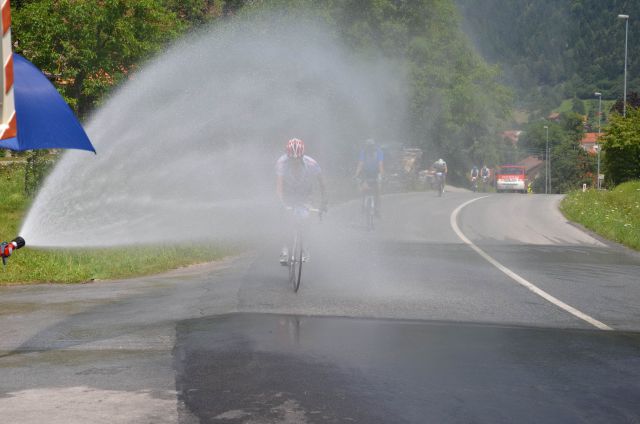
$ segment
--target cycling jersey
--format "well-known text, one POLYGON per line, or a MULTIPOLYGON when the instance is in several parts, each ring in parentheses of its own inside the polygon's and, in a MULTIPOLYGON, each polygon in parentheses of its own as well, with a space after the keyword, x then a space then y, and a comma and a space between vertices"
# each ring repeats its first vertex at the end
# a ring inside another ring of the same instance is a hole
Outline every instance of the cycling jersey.
POLYGON ((435 162, 433 166, 436 171, 439 172, 445 172, 446 168, 446 162, 441 163, 435 162))
POLYGON ((302 157, 303 163, 299 168, 293 164, 291 159, 285 154, 278 159, 275 170, 277 176, 282 177, 283 185, 283 196, 286 203, 293 204, 305 203, 309 201, 313 191, 313 186, 318 177, 322 172, 318 163, 312 158, 306 155, 302 157))
POLYGON ((369 151, 363 150, 360 152, 359 161, 363 163, 362 169, 363 177, 368 180, 377 179, 378 175, 380 171, 380 164, 384 159, 384 155, 382 149, 376 148, 369 151))

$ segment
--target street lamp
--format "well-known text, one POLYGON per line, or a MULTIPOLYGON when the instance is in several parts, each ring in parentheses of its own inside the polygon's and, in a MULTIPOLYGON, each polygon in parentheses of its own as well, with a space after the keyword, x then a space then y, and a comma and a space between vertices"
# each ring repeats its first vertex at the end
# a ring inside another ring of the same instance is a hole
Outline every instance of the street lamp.
POLYGON ((624 76, 624 82, 623 103, 623 117, 626 117, 627 83, 627 62, 628 40, 628 31, 629 15, 619 14, 617 18, 625 20, 625 53, 624 76))
POLYGON ((601 134, 601 107, 602 93, 596 92, 593 94, 599 98, 598 117, 598 136, 596 141, 597 157, 597 189, 599 190, 601 189, 600 178, 600 151, 599 142, 601 134))
POLYGON ((549 163, 549 140, 548 133, 549 127, 545 124, 544 128, 546 131, 546 140, 545 161, 545 194, 548 194, 549 182, 549 170, 550 172, 549 163))

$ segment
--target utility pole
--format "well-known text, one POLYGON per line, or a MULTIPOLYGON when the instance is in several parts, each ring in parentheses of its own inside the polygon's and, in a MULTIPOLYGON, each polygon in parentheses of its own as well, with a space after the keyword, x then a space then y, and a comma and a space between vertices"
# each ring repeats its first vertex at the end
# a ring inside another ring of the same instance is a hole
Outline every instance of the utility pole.
POLYGON ((546 139, 545 160, 545 194, 548 194, 550 185, 549 176, 550 169, 549 164, 549 127, 545 124, 544 128, 546 131, 546 139))
POLYGON ((629 15, 619 14, 618 18, 625 20, 625 49, 624 72, 624 80, 623 103, 623 117, 626 117, 627 90, 627 68, 628 46, 628 33, 629 15))
POLYGON ((602 93, 596 91, 595 96, 599 97, 598 118, 598 136, 596 141, 597 157, 597 182, 596 186, 599 191, 601 189, 600 176, 600 148, 599 144, 601 133, 601 119, 602 115, 601 108, 602 93))

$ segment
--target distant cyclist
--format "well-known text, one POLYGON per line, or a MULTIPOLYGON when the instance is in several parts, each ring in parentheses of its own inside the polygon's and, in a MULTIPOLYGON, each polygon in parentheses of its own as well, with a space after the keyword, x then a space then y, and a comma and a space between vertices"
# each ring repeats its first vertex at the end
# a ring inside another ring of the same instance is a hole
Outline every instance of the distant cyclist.
POLYGON ((367 139, 360 153, 356 171, 355 178, 359 181, 360 189, 363 194, 363 208, 364 206, 364 195, 367 190, 372 190, 374 195, 375 215, 380 217, 380 186, 384 173, 384 155, 382 149, 378 147, 373 139, 367 139))
POLYGON ((480 171, 480 176, 482 180, 482 186, 483 190, 486 190, 489 182, 490 176, 490 171, 489 169, 485 164, 480 171))
POLYGON ((444 160, 440 158, 440 159, 433 163, 432 167, 435 172, 442 172, 445 179, 446 181, 446 176, 448 172, 447 164, 444 160))
POLYGON ((478 190, 478 181, 480 173, 480 171, 476 165, 474 165, 471 170, 470 173, 470 178, 472 187, 474 192, 478 190))
MULTIPOLYGON (((318 163, 312 158, 304 154, 305 152, 305 146, 303 141, 294 137, 286 143, 286 153, 279 158, 276 164, 276 193, 283 206, 287 207, 304 206, 310 204, 313 193, 314 187, 317 186, 319 190, 321 198, 321 210, 326 211, 327 205, 325 187, 321 169, 318 163)), ((280 264, 287 265, 288 255, 286 246, 282 251, 280 259, 280 264)))
POLYGON ((490 176, 490 172, 489 168, 485 165, 484 165, 481 170, 481 172, 480 174, 483 181, 483 183, 487 183, 490 176))
POLYGON ((477 166, 474 165, 471 170, 470 175, 471 180, 476 179, 479 177, 480 172, 477 166))

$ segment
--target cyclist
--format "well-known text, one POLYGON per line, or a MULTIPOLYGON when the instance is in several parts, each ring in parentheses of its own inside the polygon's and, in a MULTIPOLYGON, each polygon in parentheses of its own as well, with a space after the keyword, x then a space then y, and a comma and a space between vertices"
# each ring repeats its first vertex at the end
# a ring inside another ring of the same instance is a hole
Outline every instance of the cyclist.
MULTIPOLYGON (((321 169, 318 163, 312 158, 304 154, 305 150, 305 146, 303 141, 294 137, 286 143, 286 153, 279 158, 276 164, 276 193, 278 198, 285 207, 299 206, 308 204, 312 197, 314 186, 317 185, 320 192, 321 200, 321 211, 327 211, 327 205, 325 187, 321 169)), ((280 262, 283 266, 288 264, 288 250, 285 246, 281 251, 280 262)))
POLYGON ((446 178, 448 171, 447 165, 445 161, 441 158, 440 157, 432 166, 434 172, 442 172, 443 186, 446 184, 446 178))
POLYGON ((470 174, 470 178, 473 190, 477 192, 478 186, 478 180, 480 172, 477 166, 475 165, 474 165, 471 170, 470 174))
POLYGON ((380 183, 384 174, 384 155, 382 150, 378 147, 373 139, 367 139, 360 153, 356 171, 355 178, 359 181, 360 189, 363 195, 362 202, 362 206, 364 211, 364 195, 367 190, 373 190, 375 209, 375 215, 380 218, 380 183))
POLYGON ((490 171, 488 167, 484 165, 481 170, 480 174, 482 181, 483 186, 483 190, 486 190, 487 185, 489 182, 490 175, 490 171))
POLYGON ((481 172, 480 174, 483 181, 485 184, 488 180, 490 175, 490 171, 488 167, 485 165, 484 165, 481 170, 481 172))
POLYGON ((471 179, 478 178, 480 172, 477 166, 475 165, 474 165, 471 170, 470 175, 471 179))

